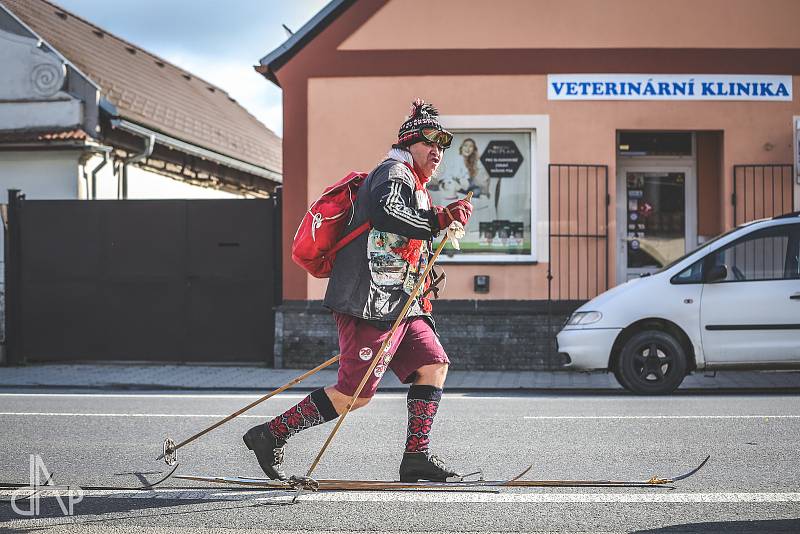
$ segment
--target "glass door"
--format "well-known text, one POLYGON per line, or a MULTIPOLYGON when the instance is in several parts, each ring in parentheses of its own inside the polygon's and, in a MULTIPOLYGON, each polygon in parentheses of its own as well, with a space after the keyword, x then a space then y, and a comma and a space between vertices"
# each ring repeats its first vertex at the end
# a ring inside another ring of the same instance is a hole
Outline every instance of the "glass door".
POLYGON ((691 168, 633 168, 620 168, 618 187, 619 261, 618 273, 620 282, 656 271, 695 247, 696 232, 693 173, 691 168))

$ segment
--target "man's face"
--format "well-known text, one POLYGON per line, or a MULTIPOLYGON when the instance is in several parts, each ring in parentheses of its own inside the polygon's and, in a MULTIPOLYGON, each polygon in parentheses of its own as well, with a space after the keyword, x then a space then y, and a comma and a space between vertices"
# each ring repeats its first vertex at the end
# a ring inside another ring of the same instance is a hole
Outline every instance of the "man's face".
POLYGON ((443 151, 437 144, 425 141, 415 143, 409 147, 414 163, 416 170, 423 176, 429 179, 434 173, 441 162, 443 151))

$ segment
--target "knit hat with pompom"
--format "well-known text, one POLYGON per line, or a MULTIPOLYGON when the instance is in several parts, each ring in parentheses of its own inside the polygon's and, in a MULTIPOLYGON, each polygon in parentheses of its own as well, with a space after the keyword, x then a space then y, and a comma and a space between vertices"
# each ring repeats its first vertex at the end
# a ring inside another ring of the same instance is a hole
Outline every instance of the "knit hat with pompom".
POLYGON ((407 148, 414 144, 425 140, 421 134, 421 128, 429 127, 444 131, 444 129, 438 121, 439 112, 434 106, 419 98, 412 103, 410 116, 407 119, 401 126, 399 130, 397 143, 393 146, 397 148, 407 148))

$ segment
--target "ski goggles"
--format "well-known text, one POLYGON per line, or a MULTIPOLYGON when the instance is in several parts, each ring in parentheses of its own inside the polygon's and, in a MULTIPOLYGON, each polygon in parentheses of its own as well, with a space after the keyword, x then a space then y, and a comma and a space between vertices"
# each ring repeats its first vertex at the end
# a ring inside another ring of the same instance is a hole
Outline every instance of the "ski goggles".
POLYGON ((442 149, 446 149, 450 147, 453 139, 453 134, 444 130, 431 127, 422 127, 419 132, 423 139, 429 142, 437 144, 442 149))

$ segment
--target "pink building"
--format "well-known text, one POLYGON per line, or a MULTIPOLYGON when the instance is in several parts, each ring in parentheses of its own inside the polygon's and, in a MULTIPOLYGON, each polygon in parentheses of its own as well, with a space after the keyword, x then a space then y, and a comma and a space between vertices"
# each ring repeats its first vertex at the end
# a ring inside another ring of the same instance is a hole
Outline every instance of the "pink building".
POLYGON ((800 205, 796 150, 800 105, 797 98, 800 69, 800 35, 792 25, 800 16, 800 3, 792 0, 676 0, 668 3, 652 0, 498 0, 493 2, 397 0, 333 1, 282 46, 262 59, 258 71, 284 90, 284 324, 279 354, 288 362, 318 361, 324 354, 307 354, 310 341, 335 351, 332 322, 319 307, 326 281, 314 279, 292 264, 288 248, 304 209, 326 186, 351 170, 369 170, 383 158, 413 97, 424 97, 441 109, 444 124, 457 134, 431 192, 440 203, 473 190, 475 214, 461 253, 441 260, 449 276, 440 315, 462 326, 444 328, 449 351, 464 354, 461 365, 482 368, 530 368, 554 366, 547 337, 558 328, 558 314, 627 279, 658 269, 711 237, 746 220, 792 211, 800 205))

